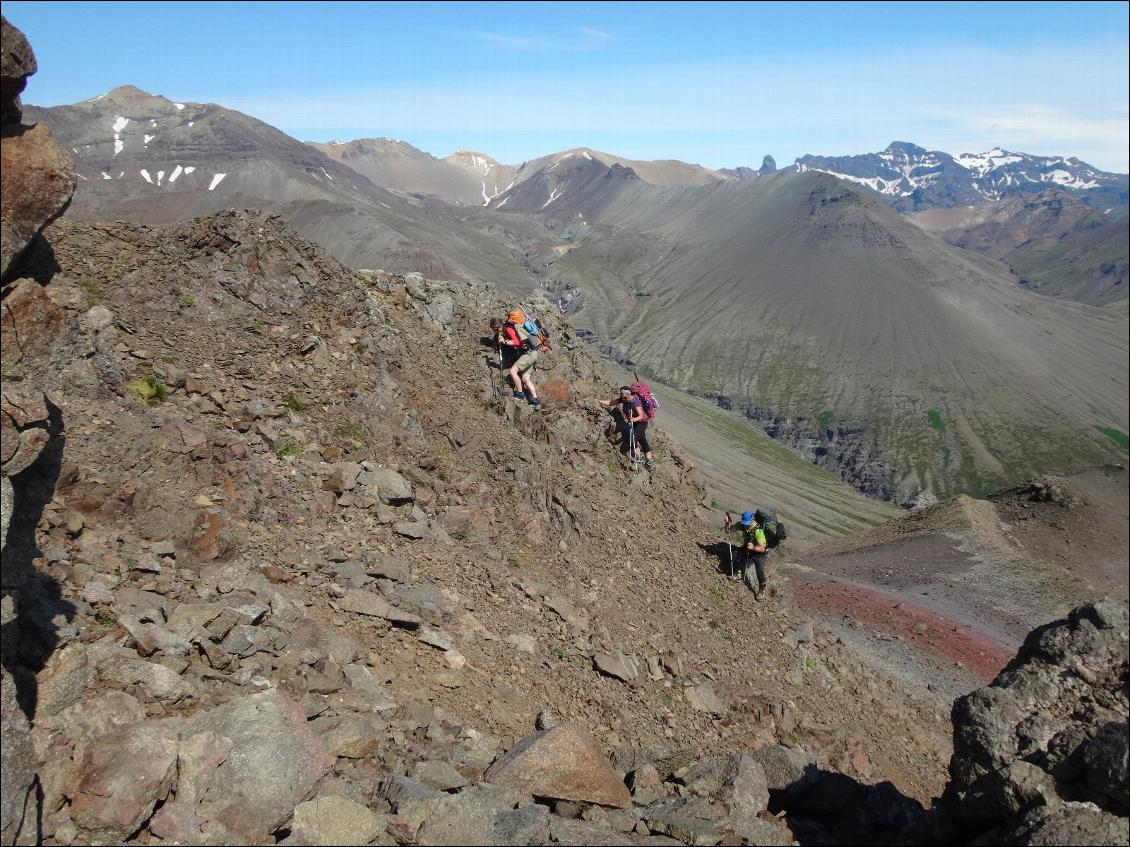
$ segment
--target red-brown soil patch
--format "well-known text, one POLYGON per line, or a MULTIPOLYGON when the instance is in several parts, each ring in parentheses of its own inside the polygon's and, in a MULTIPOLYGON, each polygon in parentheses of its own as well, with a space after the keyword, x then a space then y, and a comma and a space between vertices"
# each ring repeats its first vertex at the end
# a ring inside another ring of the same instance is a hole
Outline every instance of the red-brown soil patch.
POLYGON ((875 590, 834 581, 816 580, 794 582, 793 595, 795 603, 809 612, 825 616, 848 616, 873 629, 898 637, 922 650, 960 664, 983 681, 992 680, 1015 655, 1015 648, 943 616, 925 607, 875 590))

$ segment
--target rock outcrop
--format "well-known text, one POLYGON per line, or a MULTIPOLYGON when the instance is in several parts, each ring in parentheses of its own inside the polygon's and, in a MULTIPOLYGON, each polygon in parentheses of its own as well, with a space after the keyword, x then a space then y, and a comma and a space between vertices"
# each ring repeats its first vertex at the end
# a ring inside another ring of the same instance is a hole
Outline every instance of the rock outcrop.
POLYGON ((72 162, 55 141, 49 129, 43 124, 25 126, 20 123, 22 113, 19 96, 26 84, 26 78, 38 70, 34 55, 22 33, 2 18, 2 94, 0 98, 0 232, 0 280, 6 281, 13 277, 16 262, 41 230, 65 210, 74 192, 76 180, 72 162))
POLYGON ((1125 603, 1108 600, 1074 610, 1067 618, 1032 631, 1013 662, 990 685, 956 701, 953 711, 954 753, 949 769, 952 779, 943 802, 953 816, 961 837, 986 842, 1022 844, 1082 843, 1113 844, 1127 843, 1128 753, 1128 672, 1130 621, 1125 603))
POLYGON ((39 843, 38 777, 28 718, 34 705, 34 679, 22 661, 22 654, 46 656, 50 651, 52 633, 31 633, 25 638, 21 620, 27 584, 37 578, 30 565, 35 548, 35 528, 41 508, 52 497, 60 444, 61 419, 39 380, 29 379, 14 387, 10 378, 24 379, 22 367, 30 356, 46 356, 62 330, 61 311, 37 282, 19 278, 19 260, 42 229, 64 211, 75 189, 75 176, 71 163, 44 125, 22 126, 20 97, 29 76, 38 70, 34 54, 24 35, 4 18, 0 18, 0 225, 0 280, 3 284, 0 329, 3 376, 0 394, 0 545, 4 556, 0 567, 3 715, 0 737, 3 749, 3 787, 0 844, 39 843))

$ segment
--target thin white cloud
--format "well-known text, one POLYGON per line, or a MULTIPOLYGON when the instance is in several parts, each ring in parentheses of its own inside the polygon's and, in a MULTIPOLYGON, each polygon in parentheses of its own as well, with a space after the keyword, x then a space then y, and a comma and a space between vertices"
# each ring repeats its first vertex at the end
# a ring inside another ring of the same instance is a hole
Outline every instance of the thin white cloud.
POLYGON ((607 41, 612 38, 612 34, 608 32, 593 28, 583 27, 578 31, 586 37, 594 41, 607 41))
POLYGON ((467 34, 473 39, 491 46, 520 50, 530 50, 541 49, 547 46, 547 42, 545 38, 526 36, 513 36, 499 33, 474 31, 467 34))
POLYGON ((998 110, 961 113, 951 110, 938 114, 950 118, 976 134, 998 134, 1002 136, 1065 141, 1093 140, 1101 142, 1114 142, 1127 143, 1127 116, 1103 118, 1078 115, 1069 110, 1040 103, 1029 103, 1012 107, 1006 106, 998 110))
POLYGON ((487 31, 467 31, 468 37, 490 47, 525 52, 545 51, 550 52, 583 52, 598 49, 613 40, 614 36, 607 31, 588 27, 578 27, 550 35, 517 35, 487 31))

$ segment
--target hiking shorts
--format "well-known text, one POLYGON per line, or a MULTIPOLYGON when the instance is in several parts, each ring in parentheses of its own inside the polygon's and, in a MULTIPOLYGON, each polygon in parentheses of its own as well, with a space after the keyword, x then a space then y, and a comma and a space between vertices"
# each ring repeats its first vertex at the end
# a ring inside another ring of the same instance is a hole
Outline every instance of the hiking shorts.
POLYGON ((538 350, 530 350, 521 355, 516 361, 514 365, 520 373, 525 373, 533 369, 538 360, 538 350))

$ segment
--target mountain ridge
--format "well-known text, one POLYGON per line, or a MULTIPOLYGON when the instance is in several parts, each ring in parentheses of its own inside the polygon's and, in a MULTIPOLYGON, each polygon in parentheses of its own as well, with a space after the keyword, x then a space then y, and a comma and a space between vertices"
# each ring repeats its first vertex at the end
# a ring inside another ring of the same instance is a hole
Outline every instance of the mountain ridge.
MULTIPOLYGON (((134 170, 156 170, 158 179, 89 179, 80 185, 71 214, 102 217, 109 210, 156 221, 216 211, 234 203, 280 210, 301 231, 353 266, 419 270, 432 278, 492 280, 522 295, 543 291, 612 357, 640 363, 678 388, 708 396, 739 410, 866 492, 904 502, 962 491, 978 493, 1046 471, 1067 472, 1108 457, 1115 446, 1102 432, 1127 430, 1125 405, 1098 384, 1105 378, 1126 381, 1116 354, 1126 343, 1101 317, 1014 298, 1015 283, 1000 266, 929 238, 870 193, 830 175, 786 169, 743 181, 714 179, 697 186, 655 185, 616 160, 610 165, 587 147, 525 163, 488 206, 452 206, 435 197, 387 191, 328 156, 246 116, 207 106, 200 136, 184 127, 205 108, 162 101, 160 111, 116 129, 118 95, 106 108, 94 103, 42 112, 80 155, 79 172, 85 176, 127 159, 134 170), (151 156, 183 151, 202 156, 213 141, 214 171, 226 174, 219 183, 169 190, 151 156), (738 341, 730 346, 689 332, 681 325, 705 323, 704 304, 747 316, 727 330, 738 341), (1034 317, 1037 324, 1071 326, 1085 341, 1037 343, 1024 322, 1034 317), (993 411, 978 410, 960 396, 972 373, 993 411), (1086 354, 1101 370, 1072 383, 1062 376, 1070 367, 1086 354), (1027 398, 1047 395, 1049 385, 1068 415, 1038 402, 1039 414, 1027 414, 1027 398), (1012 346, 995 339, 980 312, 998 315, 1012 346), (91 109, 98 115, 97 148, 82 134, 91 109), (983 358, 952 351, 940 327, 983 358), (1017 445, 1021 439, 1034 445, 1027 459, 1017 445), (1001 366, 1002 375, 988 374, 987 361, 1001 366)), ((472 152, 466 162, 486 193, 484 175, 498 167, 472 152)))
POLYGON ((1130 175, 1104 172, 1073 157, 1041 156, 1006 151, 998 147, 982 154, 953 154, 928 150, 912 143, 894 141, 882 152, 833 157, 808 154, 797 159, 793 167, 797 170, 821 170, 868 187, 901 211, 908 212, 935 207, 943 208, 994 201, 1010 195, 1035 192, 1048 188, 1059 188, 1100 211, 1117 210, 1126 215, 1130 175))

